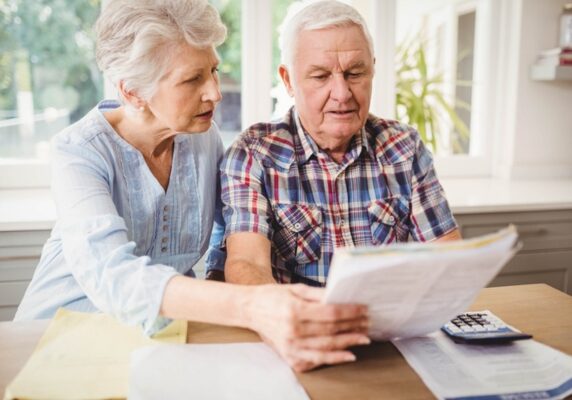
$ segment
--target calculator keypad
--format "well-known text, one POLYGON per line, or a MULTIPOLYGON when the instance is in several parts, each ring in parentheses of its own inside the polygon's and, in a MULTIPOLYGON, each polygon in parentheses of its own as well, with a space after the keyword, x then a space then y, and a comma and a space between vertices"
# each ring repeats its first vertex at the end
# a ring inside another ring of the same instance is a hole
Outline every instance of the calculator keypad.
POLYGON ((514 330, 489 311, 482 312, 469 312, 459 315, 443 326, 442 330, 454 340, 459 342, 472 343, 494 343, 531 338, 533 336, 514 330))

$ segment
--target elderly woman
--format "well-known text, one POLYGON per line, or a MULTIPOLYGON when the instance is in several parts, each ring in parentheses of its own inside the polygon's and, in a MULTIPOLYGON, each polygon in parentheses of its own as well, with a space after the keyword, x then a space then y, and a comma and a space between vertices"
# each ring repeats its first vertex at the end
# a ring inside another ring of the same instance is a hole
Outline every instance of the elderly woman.
POLYGON ((224 41, 226 30, 215 9, 204 0, 113 0, 105 7, 97 23, 97 63, 117 89, 121 102, 103 101, 79 121, 56 136, 53 142, 53 190, 57 206, 58 220, 44 248, 40 262, 15 318, 20 320, 52 317, 59 307, 80 311, 110 313, 127 324, 138 325, 151 335, 173 318, 245 327, 256 331, 271 342, 279 353, 297 370, 306 370, 321 364, 334 364, 355 359, 345 347, 368 342, 365 332, 367 321, 366 310, 360 305, 325 305, 320 303, 322 291, 304 286, 243 286, 194 279, 192 267, 207 250, 217 202, 217 169, 223 150, 216 126, 212 121, 215 107, 221 98, 217 73, 218 58, 215 48, 224 41))

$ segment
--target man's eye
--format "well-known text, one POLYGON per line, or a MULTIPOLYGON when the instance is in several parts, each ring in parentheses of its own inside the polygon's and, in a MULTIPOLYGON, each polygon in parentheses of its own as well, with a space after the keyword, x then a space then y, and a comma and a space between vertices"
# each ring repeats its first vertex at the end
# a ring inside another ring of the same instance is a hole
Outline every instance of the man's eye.
POLYGON ((327 77, 327 75, 323 74, 321 75, 315 75, 311 76, 312 79, 317 80, 325 80, 327 77))
POLYGON ((364 74, 361 72, 354 72, 350 73, 347 73, 347 77, 350 78, 357 78, 362 76, 364 74))
POLYGON ((214 67, 213 69, 212 67, 211 73, 213 74, 217 74, 219 72, 219 68, 218 67, 214 67))

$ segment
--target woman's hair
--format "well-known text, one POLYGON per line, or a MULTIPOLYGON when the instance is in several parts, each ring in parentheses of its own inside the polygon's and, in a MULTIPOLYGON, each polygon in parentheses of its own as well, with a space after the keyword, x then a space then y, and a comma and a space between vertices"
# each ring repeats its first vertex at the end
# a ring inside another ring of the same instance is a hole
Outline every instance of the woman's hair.
POLYGON ((98 66, 115 86, 122 80, 127 91, 133 90, 144 99, 149 99, 153 94, 159 81, 164 75, 179 45, 186 43, 199 48, 216 47, 224 41, 226 36, 226 29, 216 9, 205 0, 111 0, 104 6, 96 24, 96 58, 98 66))
POLYGON ((362 31, 368 44, 371 55, 374 56, 373 47, 373 42, 365 21, 356 9, 346 4, 334 0, 314 1, 306 1, 294 3, 289 7, 288 12, 280 28, 280 32, 279 43, 281 51, 281 63, 291 69, 299 33, 306 30, 315 30, 333 27, 346 27, 352 25, 357 25, 362 31))

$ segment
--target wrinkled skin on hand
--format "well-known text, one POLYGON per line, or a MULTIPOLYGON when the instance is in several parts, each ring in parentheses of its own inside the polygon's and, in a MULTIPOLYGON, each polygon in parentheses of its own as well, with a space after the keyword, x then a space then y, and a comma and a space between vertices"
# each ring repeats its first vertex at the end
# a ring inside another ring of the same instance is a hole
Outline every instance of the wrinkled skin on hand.
POLYGON ((325 304, 321 302, 324 293, 324 289, 298 285, 265 285, 253 287, 255 300, 250 304, 250 327, 258 332, 265 342, 272 346, 291 367, 298 372, 306 371, 324 364, 336 364, 355 361, 355 357, 347 348, 351 346, 370 344, 367 334, 369 323, 366 306, 354 304, 325 304))

